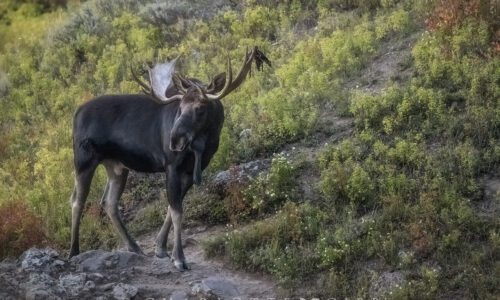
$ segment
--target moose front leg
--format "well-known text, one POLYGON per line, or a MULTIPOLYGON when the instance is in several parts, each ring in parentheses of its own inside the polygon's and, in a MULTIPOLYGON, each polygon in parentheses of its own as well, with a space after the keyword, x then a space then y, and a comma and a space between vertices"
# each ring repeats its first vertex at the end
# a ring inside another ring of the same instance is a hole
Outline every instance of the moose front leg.
POLYGON ((182 172, 178 172, 175 167, 169 167, 167 178, 167 195, 169 203, 169 207, 165 221, 157 237, 156 251, 156 255, 160 257, 168 256, 166 247, 168 234, 172 224, 174 228, 174 245, 172 253, 172 259, 179 270, 184 270, 188 268, 183 251, 182 246, 181 234, 182 230, 182 213, 183 215, 182 202, 185 194, 192 184, 192 177, 182 172))
POLYGON ((182 226, 182 207, 178 208, 172 208, 171 213, 172 220, 174 227, 174 246, 172 252, 172 260, 174 261, 175 267, 181 271, 189 269, 184 255, 182 244, 181 236, 182 226))
MULTIPOLYGON (((166 257, 170 257, 167 251, 167 247, 168 235, 172 226, 171 206, 169 206, 164 222, 157 236, 156 241, 156 248, 155 253, 157 257, 162 258, 166 257)), ((187 174, 183 173, 181 177, 181 198, 183 199, 188 190, 192 185, 192 177, 187 174)))
POLYGON ((166 257, 170 257, 167 251, 167 245, 168 235, 172 225, 171 210, 171 209, 169 205, 165 220, 161 228, 156 240, 156 248, 155 253, 157 257, 162 258, 166 257))

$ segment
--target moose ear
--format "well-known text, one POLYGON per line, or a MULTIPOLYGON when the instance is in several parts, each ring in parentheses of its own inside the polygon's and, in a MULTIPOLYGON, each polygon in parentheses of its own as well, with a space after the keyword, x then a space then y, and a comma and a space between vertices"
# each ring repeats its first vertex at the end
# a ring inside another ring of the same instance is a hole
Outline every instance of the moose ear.
POLYGON ((207 90, 210 93, 217 93, 221 91, 225 84, 226 80, 226 73, 224 72, 221 73, 215 76, 211 83, 208 85, 207 90))

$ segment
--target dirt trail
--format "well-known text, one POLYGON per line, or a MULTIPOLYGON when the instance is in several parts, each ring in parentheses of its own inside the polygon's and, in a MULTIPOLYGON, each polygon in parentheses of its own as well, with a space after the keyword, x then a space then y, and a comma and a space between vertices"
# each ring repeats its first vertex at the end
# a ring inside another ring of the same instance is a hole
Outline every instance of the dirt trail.
POLYGON ((6 260, 0 263, 0 299, 145 299, 149 298, 160 299, 231 299, 235 298, 246 299, 254 298, 265 299, 276 296, 276 285, 265 276, 256 276, 228 269, 223 263, 204 259, 201 243, 212 235, 223 231, 222 227, 199 227, 185 230, 183 242, 186 256, 191 270, 181 272, 176 269, 169 258, 160 259, 154 256, 155 235, 151 234, 142 236, 138 241, 147 255, 144 256, 121 250, 112 251, 94 250, 85 252, 69 260, 65 259, 52 249, 29 249, 17 260, 6 260))
MULTIPOLYGON (((220 226, 215 226, 208 229, 204 226, 186 229, 183 235, 184 252, 189 264, 190 270, 184 272, 180 272, 174 269, 172 263, 172 273, 159 283, 164 289, 165 285, 165 281, 170 281, 171 288, 178 292, 192 293, 193 289, 197 289, 196 285, 207 279, 212 280, 216 279, 228 283, 226 287, 232 285, 237 289, 237 294, 233 295, 245 298, 259 298, 261 299, 276 296, 276 286, 270 279, 263 276, 250 274, 230 269, 223 263, 219 261, 205 259, 202 247, 202 242, 214 235, 224 233, 224 227, 220 226)), ((141 236, 138 240, 144 252, 149 256, 154 256, 155 232, 141 236)), ((142 278, 132 283, 139 287, 151 286, 151 282, 144 283, 142 278)), ((217 296, 229 296, 227 292, 217 296)))

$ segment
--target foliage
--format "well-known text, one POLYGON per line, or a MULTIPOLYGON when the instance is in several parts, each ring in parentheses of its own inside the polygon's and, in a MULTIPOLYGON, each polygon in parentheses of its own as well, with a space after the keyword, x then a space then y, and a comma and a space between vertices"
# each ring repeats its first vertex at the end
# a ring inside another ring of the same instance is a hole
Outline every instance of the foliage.
POLYGON ((321 220, 325 218, 325 214, 316 208, 307 204, 302 205, 289 202, 284 205, 282 210, 271 219, 258 222, 248 228, 241 231, 237 230, 228 234, 223 238, 215 238, 205 244, 206 254, 210 256, 227 254, 233 263, 241 267, 248 269, 266 271, 274 274, 283 281, 288 283, 313 273, 315 270, 314 266, 318 259, 312 249, 307 248, 308 242, 315 239, 320 229, 321 220), (308 255, 304 255, 304 251, 308 251, 308 255))
MULTIPOLYGON (((135 93, 139 89, 128 70, 149 61, 159 61, 182 54, 181 72, 206 81, 222 70, 227 56, 234 62, 242 60, 246 47, 257 45, 273 61, 273 68, 254 75, 224 100, 226 117, 219 147, 208 173, 260 156, 269 156, 286 144, 311 135, 324 106, 332 107, 340 114, 354 117, 356 132, 339 143, 326 147, 315 165, 320 174, 319 199, 299 205, 295 178, 300 170, 283 156, 275 156, 269 173, 256 178, 248 185, 234 186, 226 199, 196 191, 188 195, 186 215, 212 223, 258 221, 216 238, 206 245, 207 255, 225 257, 238 267, 270 273, 288 287, 295 287, 301 278, 311 278, 311 286, 318 285, 317 293, 332 296, 367 298, 372 279, 362 271, 369 260, 384 269, 399 268, 410 275, 403 287, 394 292, 395 298, 452 298, 457 290, 467 298, 488 298, 498 294, 498 280, 494 270, 498 255, 498 222, 476 212, 482 198, 481 178, 492 175, 500 166, 500 95, 497 12, 491 1, 406 1, 402 0, 350 1, 340 0, 294 1, 241 0, 234 6, 221 0, 208 6, 206 1, 160 3, 148 0, 94 0, 72 6, 41 8, 40 3, 64 3, 60 1, 25 1, 0 5, 1 21, 0 90, 0 214, 8 216, 2 224, 2 255, 12 255, 32 245, 47 241, 54 247, 66 248, 69 239, 70 213, 69 199, 72 183, 71 121, 76 107, 94 96, 109 93, 135 93), (345 88, 371 61, 398 40, 412 34, 426 18, 428 31, 417 35, 408 67, 415 71, 405 86, 392 83, 376 94, 345 88), (440 269, 428 265, 435 262, 440 269)), ((82 221, 82 248, 113 247, 119 239, 97 204, 105 181, 105 172, 98 168, 82 221)), ((130 226, 137 233, 158 227, 164 217, 157 203, 144 208, 130 226)))
MULTIPOLYGON (((492 43, 491 22, 473 14, 464 17, 449 27, 435 28, 435 32, 425 32, 413 49, 413 58, 416 74, 406 86, 391 85, 377 94, 356 91, 351 94, 350 111, 354 116, 357 132, 351 137, 326 149, 317 160, 322 175, 319 188, 323 196, 320 206, 328 209, 327 218, 315 217, 319 225, 313 238, 297 245, 288 241, 289 250, 274 251, 259 244, 272 245, 277 240, 286 240, 287 236, 275 222, 287 212, 278 213, 274 218, 258 223, 243 231, 235 231, 207 246, 211 255, 224 255, 241 267, 266 271, 285 283, 293 282, 295 273, 307 277, 309 268, 301 270, 298 264, 315 264, 315 271, 329 270, 329 277, 324 279, 321 291, 316 290, 315 294, 340 297, 366 297, 370 283, 359 274, 359 262, 380 261, 388 268, 401 268, 414 274, 401 287, 392 291, 391 299, 439 298, 459 290, 466 298, 491 297, 497 293, 494 262, 496 255, 495 235, 490 233, 498 231, 498 223, 477 214, 475 201, 483 201, 480 178, 498 169, 500 161, 496 145, 500 135, 498 97, 498 77, 499 61, 492 43), (258 253, 264 262, 250 259, 251 253, 258 253), (251 233, 255 231, 264 232, 258 241, 251 233), (439 264, 439 268, 429 266, 430 261, 439 264)), ((390 35, 391 27, 410 29, 405 11, 396 9, 389 13, 380 13, 375 20, 375 38, 383 39, 390 35)), ((334 36, 343 32, 337 28, 331 37, 322 41, 335 43, 334 36)), ((359 44, 358 49, 371 49, 369 44, 359 44)), ((355 63, 340 72, 358 67, 355 63)), ((335 67, 335 61, 330 59, 330 65, 335 67)), ((350 53, 357 52, 355 47, 350 49, 350 53)))
POLYGON ((10 202, 5 202, 0 205, 0 257, 4 257, 10 255, 18 255, 28 247, 35 245, 42 245, 45 241, 45 237, 46 235, 41 225, 41 220, 29 209, 25 203, 9 201, 10 202))
POLYGON ((154 203, 145 207, 137 212, 137 214, 134 218, 129 224, 130 232, 135 236, 146 233, 151 231, 156 230, 161 227, 164 221, 166 214, 166 205, 162 201, 158 201, 154 203))

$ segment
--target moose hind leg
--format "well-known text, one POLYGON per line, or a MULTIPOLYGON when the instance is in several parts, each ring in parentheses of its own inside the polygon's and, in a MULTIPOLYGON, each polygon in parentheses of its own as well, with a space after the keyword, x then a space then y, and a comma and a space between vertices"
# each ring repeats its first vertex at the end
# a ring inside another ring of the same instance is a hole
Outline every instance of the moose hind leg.
POLYGON ((129 251, 144 255, 144 254, 138 245, 130 235, 124 225, 121 219, 118 208, 118 203, 126 183, 128 175, 128 170, 116 163, 106 162, 105 164, 108 175, 107 193, 105 201, 105 209, 113 224, 117 230, 120 236, 127 246, 129 251))
POLYGON ((71 225, 71 242, 69 258, 79 254, 79 228, 85 202, 89 192, 92 179, 97 163, 90 165, 85 169, 77 173, 75 177, 75 186, 73 192, 71 196, 72 216, 71 225))

